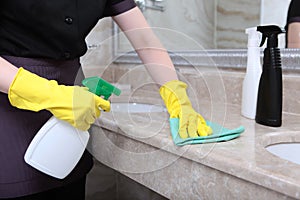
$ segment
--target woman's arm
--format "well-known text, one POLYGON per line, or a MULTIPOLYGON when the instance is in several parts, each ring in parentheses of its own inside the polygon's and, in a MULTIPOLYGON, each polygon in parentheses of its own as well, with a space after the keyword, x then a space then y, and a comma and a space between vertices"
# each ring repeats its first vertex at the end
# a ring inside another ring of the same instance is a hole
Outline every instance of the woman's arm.
POLYGON ((0 92, 7 93, 8 93, 8 90, 18 71, 18 68, 13 65, 1 57, 0 58, 0 92))
POLYGON ((113 17, 113 20, 117 23, 120 28, 125 34, 129 40, 149 72, 154 81, 160 85, 163 85, 167 82, 174 80, 178 80, 176 72, 173 64, 169 56, 167 51, 153 32, 147 22, 139 8, 136 7, 128 11, 119 15, 113 17))
POLYGON ((140 10, 136 7, 113 18, 120 28, 122 29, 148 70, 151 76, 156 83, 163 86, 160 89, 160 94, 164 101, 171 118, 179 118, 179 134, 181 138, 204 136, 210 135, 212 133, 212 129, 207 125, 203 117, 194 110, 186 93, 186 84, 178 80, 173 64, 166 50, 162 45, 149 26, 140 10))
POLYGON ((56 117, 69 123, 80 130, 87 130, 90 126, 100 115, 100 108, 106 111, 110 111, 110 102, 105 100, 90 92, 84 87, 59 85, 57 81, 53 80, 48 80, 28 71, 22 67, 18 68, 8 62, 4 59, 0 57, 0 91, 4 93, 8 93, 8 98, 11 105, 20 109, 33 111, 48 110, 56 117))
POLYGON ((298 22, 293 22, 288 25, 287 40, 287 48, 300 48, 300 23, 298 22))

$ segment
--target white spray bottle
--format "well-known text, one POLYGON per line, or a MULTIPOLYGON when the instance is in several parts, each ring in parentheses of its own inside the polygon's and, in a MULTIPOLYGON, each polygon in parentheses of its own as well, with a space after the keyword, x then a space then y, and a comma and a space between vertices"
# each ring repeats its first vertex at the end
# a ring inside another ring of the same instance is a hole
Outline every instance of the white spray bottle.
POLYGON ((250 119, 255 119, 256 112, 257 98, 259 82, 261 76, 262 70, 260 58, 260 47, 259 47, 262 35, 261 33, 257 31, 257 27, 253 27, 251 28, 247 28, 246 30, 246 34, 248 34, 248 42, 247 61, 247 65, 246 74, 243 83, 242 95, 242 99, 241 114, 246 117, 250 119))
MULTIPOLYGON (((89 131, 82 131, 77 129, 68 123, 52 116, 37 133, 26 150, 24 157, 25 162, 40 171, 44 173, 59 179, 65 178, 74 168, 82 156, 89 140, 89 131)), ((97 95, 102 97, 106 100, 113 94, 119 96, 122 90, 120 90, 104 80, 98 77, 90 77, 83 80, 83 85, 90 89, 89 91, 97 95)))

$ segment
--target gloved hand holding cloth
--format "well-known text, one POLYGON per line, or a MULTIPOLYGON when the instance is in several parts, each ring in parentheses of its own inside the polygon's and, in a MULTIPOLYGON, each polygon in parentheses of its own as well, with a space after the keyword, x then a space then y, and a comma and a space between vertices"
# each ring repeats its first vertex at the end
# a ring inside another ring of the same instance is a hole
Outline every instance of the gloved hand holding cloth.
POLYGON ((186 92, 187 85, 179 80, 172 61, 167 50, 162 44, 151 29, 147 22, 144 19, 141 13, 134 12, 121 17, 120 15, 113 18, 115 22, 119 25, 133 46, 146 68, 152 78, 157 85, 162 85, 159 92, 165 104, 170 115, 170 129, 173 141, 176 145, 197 144, 211 142, 225 141, 234 138, 238 137, 243 130, 243 127, 234 130, 226 129, 219 124, 207 121, 198 113, 194 110, 186 92), (130 17, 137 19, 141 19, 138 24, 130 23, 130 17))
POLYGON ((206 122, 202 116, 194 110, 186 92, 187 85, 183 82, 177 80, 173 80, 166 83, 160 88, 160 95, 164 101, 171 118, 179 118, 179 134, 181 138, 185 138, 192 137, 192 138, 200 136, 207 136, 212 134, 212 130, 206 123, 206 122))
POLYGON ((54 80, 48 80, 28 71, 23 68, 19 68, 18 72, 10 86, 8 93, 8 97, 11 104, 16 107, 22 109, 34 111, 39 111, 45 109, 49 111, 57 118, 66 121, 75 127, 81 130, 85 130, 89 129, 90 125, 95 122, 96 118, 100 116, 100 109, 106 111, 110 111, 110 102, 103 99, 88 91, 88 88, 79 86, 70 86, 60 85, 54 80))

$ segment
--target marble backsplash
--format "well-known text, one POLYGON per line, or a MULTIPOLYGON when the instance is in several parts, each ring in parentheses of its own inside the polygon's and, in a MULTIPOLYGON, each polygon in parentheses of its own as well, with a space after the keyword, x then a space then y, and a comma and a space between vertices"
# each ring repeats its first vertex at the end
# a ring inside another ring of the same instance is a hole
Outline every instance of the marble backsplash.
MULTIPOLYGON (((242 85, 245 74, 245 69, 236 70, 232 69, 211 68, 199 67, 197 68, 184 66, 176 66, 179 77, 182 81, 187 82, 189 86, 188 91, 190 98, 195 99, 195 104, 202 104, 200 103, 209 101, 212 105, 221 103, 224 104, 230 104, 241 105, 242 93, 242 85)), ((132 91, 128 91, 124 90, 124 92, 130 92, 132 99, 141 92, 142 93, 152 97, 155 96, 160 99, 158 92, 158 86, 153 81, 147 72, 143 65, 123 64, 113 64, 102 72, 96 69, 92 70, 85 70, 86 76, 99 75, 111 82, 121 86, 127 85, 132 91)), ((289 72, 287 71, 283 73, 283 112, 299 115, 300 113, 300 74, 297 72, 289 72)))

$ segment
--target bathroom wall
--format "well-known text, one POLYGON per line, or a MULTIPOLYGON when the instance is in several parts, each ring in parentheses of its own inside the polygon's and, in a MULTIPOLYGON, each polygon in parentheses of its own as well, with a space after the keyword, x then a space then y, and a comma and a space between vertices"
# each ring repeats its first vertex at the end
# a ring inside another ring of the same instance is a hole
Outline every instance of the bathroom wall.
MULTIPOLYGON (((166 0, 161 4, 166 9, 162 12, 158 10, 145 9, 144 14, 148 22, 168 50, 194 50, 211 49, 216 47, 215 36, 216 23, 215 19, 216 13, 216 1, 206 1, 190 0, 188 4, 184 1, 178 0, 166 0)), ((115 38, 111 38, 112 27, 110 18, 100 21, 87 38, 88 47, 99 50, 104 48, 103 43, 108 43, 108 40, 112 41, 115 38)), ((126 52, 132 50, 132 49, 127 40, 123 36, 123 34, 115 35, 118 40, 118 50, 121 52, 126 52)), ((104 51, 111 53, 110 47, 106 45, 105 48, 108 48, 104 51)), ((147 4, 151 6, 150 0, 147 4)))
MULTIPOLYGON (((290 0, 217 0, 216 35, 216 48, 221 49, 226 49, 245 48, 247 44, 247 37, 245 34, 245 29, 252 26, 274 24, 283 27, 285 26, 288 7, 290 0)), ((285 41, 284 39, 285 35, 281 33, 279 41, 279 47, 285 47, 285 41)))
MULTIPOLYGON (((216 47, 215 37, 216 21, 215 23, 216 9, 216 1, 206 1, 190 0, 188 4, 184 1, 178 0, 164 0, 161 4, 166 9, 162 12, 158 10, 147 9, 143 12, 150 25, 158 36, 165 47, 170 51, 196 50, 211 49, 216 47)), ((112 52, 115 49, 120 55, 133 50, 127 39, 126 39, 122 33, 118 34, 112 35, 113 26, 110 17, 105 19, 101 20, 91 32, 86 39, 89 49, 86 55, 82 57, 83 70, 87 76, 96 75, 104 75, 108 80, 113 79, 111 71, 114 65, 114 58, 112 52), (113 42, 117 42, 117 48, 113 49, 113 42)), ((151 6, 151 2, 149 0, 147 4, 151 6)))
POLYGON ((286 23, 286 19, 287 15, 288 7, 291 0, 261 0, 261 12, 260 23, 263 24, 274 24, 274 23, 280 26, 284 27, 286 23))
MULTIPOLYGON (((182 49, 188 50, 200 48, 210 49, 215 47, 215 20, 216 4, 215 0, 206 1, 206 0, 198 1, 200 0, 191 0, 187 1, 177 0, 165 0, 161 5, 165 6, 165 11, 161 12, 156 10, 148 9, 145 10, 144 14, 148 21, 151 26, 155 27, 159 27, 168 29, 170 31, 158 31, 163 33, 161 35, 161 40, 166 43, 164 44, 171 49, 175 49, 184 50, 182 49), (195 48, 194 44, 186 44, 191 40, 178 40, 177 34, 185 34, 187 38, 191 38, 196 43, 200 46, 195 48)), ((149 4, 152 5, 148 0, 149 4)))
MULTIPOLYGON (((214 0, 208 1, 190 0, 188 4, 184 1, 178 0, 164 0, 160 5, 164 6, 165 11, 161 12, 162 11, 147 9, 143 13, 163 43, 169 51, 212 49, 216 48, 221 49, 242 49, 246 48, 247 42, 247 36, 245 33, 245 28, 262 24, 277 24, 283 27, 285 24, 287 11, 290 0, 214 0)), ((109 17, 100 21, 88 36, 86 40, 89 47, 89 51, 83 58, 84 70, 87 76, 94 75, 105 75, 106 78, 112 80, 113 73, 111 73, 114 59, 112 52, 115 50, 119 53, 125 53, 133 50, 125 37, 121 34, 112 35, 113 30, 112 21, 109 17), (116 48, 112 47, 114 42, 117 42, 116 48)), ((285 44, 284 34, 279 35, 279 46, 284 48, 285 44)), ((147 4, 151 5, 149 0, 147 4)))
MULTIPOLYGON (((281 27, 285 27, 288 9, 289 4, 291 0, 262 0, 261 3, 261 9, 260 24, 265 25, 272 24, 276 24, 281 27)), ((280 34, 279 37, 279 47, 284 48, 285 46, 285 34, 280 34)))
MULTIPOLYGON (((170 50, 185 50, 216 49, 227 49, 246 48, 247 38, 245 32, 246 28, 259 25, 274 24, 284 27, 285 25, 288 6, 291 0, 216 0, 208 1, 190 0, 189 3, 179 0, 165 0, 160 4, 166 9, 162 12, 158 10, 146 9, 144 14, 150 24, 166 47, 170 50)), ((88 44, 95 47, 99 45, 102 40, 110 39, 112 30, 111 24, 111 20, 107 19, 101 21, 92 32, 87 39, 88 44)), ((118 38, 119 45, 118 47, 120 51, 127 51, 132 50, 126 39, 119 35, 118 38)), ((148 5, 151 5, 150 1, 148 0, 148 5)))
POLYGON ((221 49, 227 49, 246 48, 247 42, 247 37, 245 33, 245 29, 249 27, 256 26, 259 24, 260 16, 260 0, 217 0, 216 35, 216 48, 221 49))

